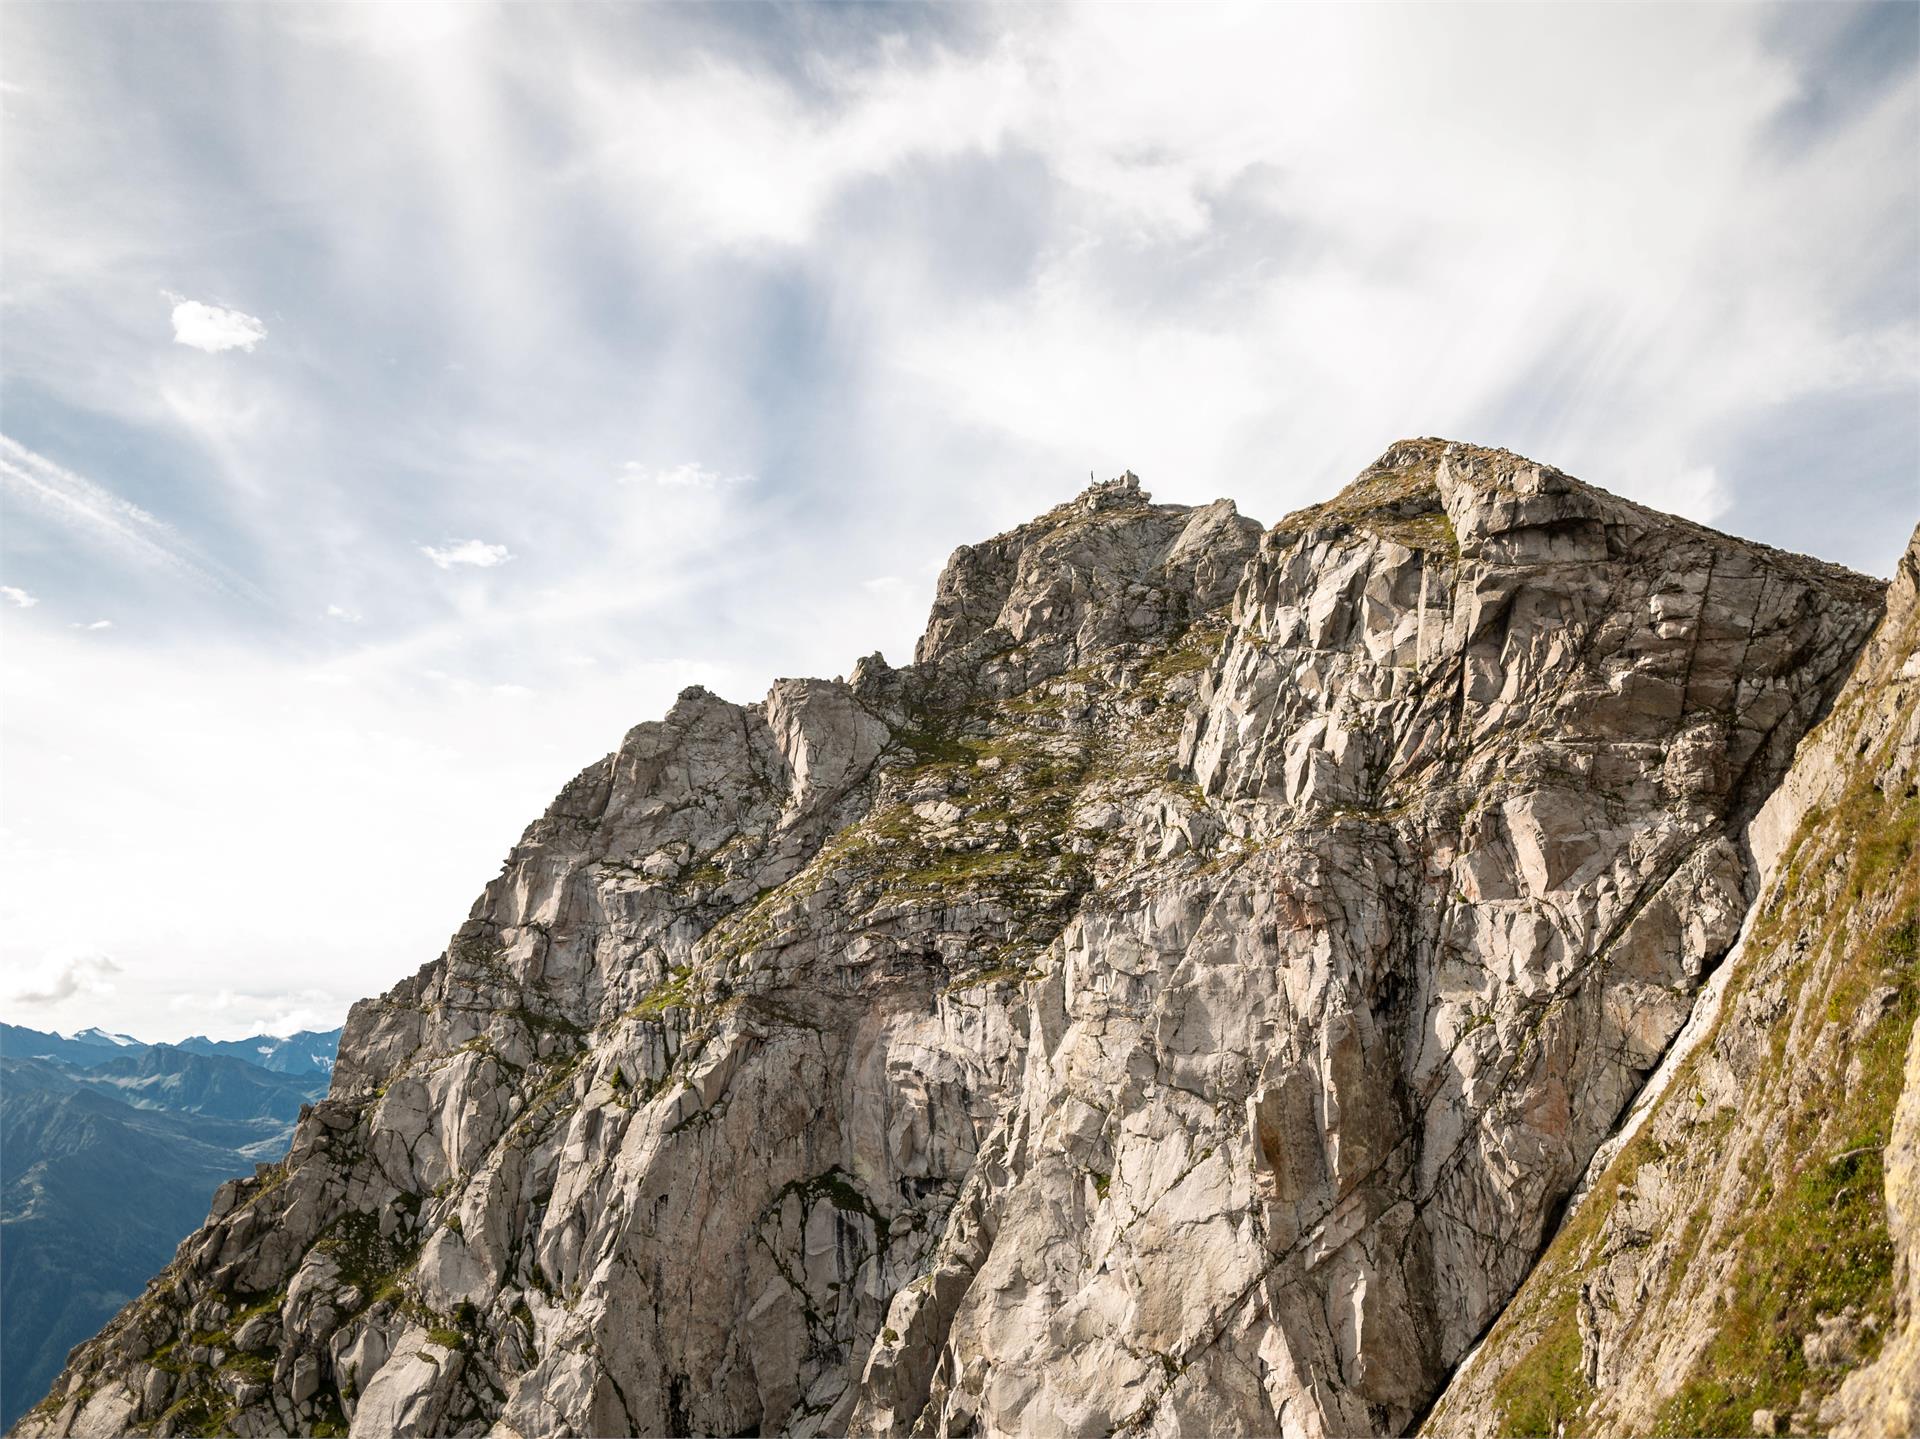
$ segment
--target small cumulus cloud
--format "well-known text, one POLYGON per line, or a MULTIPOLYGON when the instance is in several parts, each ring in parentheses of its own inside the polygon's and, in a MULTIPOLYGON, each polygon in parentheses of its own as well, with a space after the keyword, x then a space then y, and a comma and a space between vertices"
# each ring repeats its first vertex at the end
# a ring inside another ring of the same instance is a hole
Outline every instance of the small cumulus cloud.
POLYGON ((440 569, 446 570, 458 565, 486 568, 496 567, 514 558, 505 545, 488 543, 477 539, 460 541, 450 540, 445 547, 420 546, 420 551, 440 569))
POLYGON ((269 334, 262 321, 241 311, 187 299, 170 291, 162 291, 163 296, 174 302, 171 314, 175 342, 211 353, 237 349, 249 352, 269 334))
POLYGON ((637 461, 628 461, 623 465, 620 477, 623 483, 650 484, 659 488, 676 489, 712 489, 729 488, 752 483, 755 477, 749 474, 727 474, 711 469, 696 462, 689 462, 669 467, 650 466, 637 461))
POLYGON ((497 683, 490 687, 491 693, 498 697, 512 699, 531 697, 534 692, 531 688, 517 683, 497 683))
POLYGON ((38 598, 20 588, 12 586, 0 586, 0 596, 18 608, 32 608, 39 603, 38 598))
POLYGON ((325 611, 325 618, 351 624, 361 623, 363 617, 359 612, 336 604, 329 604, 325 611))
POLYGON ((115 987, 113 976, 122 972, 120 966, 104 954, 84 954, 63 961, 56 959, 50 962, 39 976, 26 987, 15 991, 10 997, 13 1003, 24 1005, 49 1005, 64 1002, 80 994, 103 995, 112 993, 115 987))
POLYGON ((85 623, 75 622, 71 627, 85 631, 103 631, 113 628, 113 622, 109 619, 99 619, 92 622, 85 623))

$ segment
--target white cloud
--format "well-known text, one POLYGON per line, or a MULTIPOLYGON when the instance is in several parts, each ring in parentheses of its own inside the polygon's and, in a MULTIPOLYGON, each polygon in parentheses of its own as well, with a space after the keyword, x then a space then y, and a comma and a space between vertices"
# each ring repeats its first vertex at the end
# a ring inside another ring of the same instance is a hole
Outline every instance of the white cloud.
POLYGON ((116 987, 112 976, 121 973, 121 967, 105 954, 91 953, 67 957, 55 957, 43 962, 37 975, 27 985, 9 995, 10 1003, 37 1007, 59 1004, 81 995, 94 996, 111 995, 116 987))
MULTIPOLYGON (((250 1037, 254 1035, 284 1036, 303 1031, 325 1031, 342 1025, 352 998, 329 990, 306 988, 284 991, 238 991, 224 987, 209 991, 195 990, 177 992, 168 999, 167 1008, 180 1017, 169 1026, 170 1033, 183 1027, 217 1038, 250 1037)), ((135 1030, 135 1037, 149 1039, 157 1037, 151 1031, 135 1030)))
POLYGON ((844 187, 885 173, 905 159, 987 151, 1037 117, 1029 96, 1021 43, 1010 34, 1006 43, 982 58, 939 52, 921 64, 902 63, 900 49, 891 46, 878 64, 861 66, 818 55, 810 68, 832 99, 826 106, 809 105, 781 78, 722 62, 683 66, 665 74, 636 74, 583 53, 572 71, 582 118, 595 142, 567 174, 576 183, 591 180, 631 202, 636 223, 652 227, 660 217, 673 216, 672 229, 656 228, 652 238, 665 245, 801 246, 811 240, 821 217, 844 187))
POLYGON ((621 479, 623 483, 644 483, 667 489, 710 489, 725 488, 754 483, 754 476, 745 474, 728 474, 711 469, 696 462, 688 462, 669 467, 659 468, 629 460, 622 468, 621 479))
POLYGON ((39 602, 38 598, 23 589, 12 586, 0 586, 0 595, 15 606, 23 609, 36 606, 39 602))
POLYGON ((336 620, 344 623, 355 624, 362 622, 363 617, 359 612, 337 604, 329 604, 324 613, 325 618, 336 620))
POLYGON ((265 326, 258 318, 240 311, 186 299, 169 291, 162 291, 164 297, 174 302, 171 315, 175 342, 213 354, 234 349, 250 352, 269 334, 265 326))
POLYGON ((420 546, 420 552, 430 559, 438 568, 445 570, 460 565, 484 568, 496 567, 514 558, 505 545, 489 543, 476 539, 460 541, 450 540, 445 547, 420 546))
POLYGON ((285 1004, 252 1021, 252 1027, 256 1033, 282 1038, 301 1032, 322 1032, 343 1026, 352 1000, 325 996, 317 1000, 304 1003, 285 1004))
POLYGON ((92 622, 84 623, 76 622, 70 627, 86 631, 103 631, 113 628, 113 621, 106 619, 99 619, 92 622))

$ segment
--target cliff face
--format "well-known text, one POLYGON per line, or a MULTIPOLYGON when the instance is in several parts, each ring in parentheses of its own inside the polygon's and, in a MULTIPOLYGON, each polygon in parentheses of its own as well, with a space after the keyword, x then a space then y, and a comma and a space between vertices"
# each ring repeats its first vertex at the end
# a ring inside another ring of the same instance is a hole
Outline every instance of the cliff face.
POLYGON ((751 708, 695 690, 577 778, 527 832, 441 958, 350 1017, 330 1096, 303 1121, 286 1163, 218 1194, 213 1215, 151 1287, 73 1361, 22 1433, 338 1430, 360 1433, 1393 1433, 1413 1426, 1528 1275, 1568 1195, 1691 1013, 1696 993, 1738 937, 1757 883, 1744 834, 1841 684, 1881 610, 1880 584, 1647 511, 1506 453, 1418 440, 1397 445, 1339 497, 1263 532, 1230 506, 1153 506, 1128 476, 952 559, 912 668, 863 660, 847 682, 783 681, 751 708))
POLYGON ((1920 1005, 1920 601, 1920 531, 1916 532, 1890 590, 1887 614, 1829 715, 1802 744, 1793 766, 1754 824, 1751 842, 1765 875, 1743 937, 1630 1126, 1597 1166, 1592 1186, 1479 1355, 1453 1383, 1428 1424, 1434 1435, 1565 1432, 1621 1435, 1789 1433, 1908 1436, 1920 1428, 1920 1045, 1913 1042, 1920 1005))

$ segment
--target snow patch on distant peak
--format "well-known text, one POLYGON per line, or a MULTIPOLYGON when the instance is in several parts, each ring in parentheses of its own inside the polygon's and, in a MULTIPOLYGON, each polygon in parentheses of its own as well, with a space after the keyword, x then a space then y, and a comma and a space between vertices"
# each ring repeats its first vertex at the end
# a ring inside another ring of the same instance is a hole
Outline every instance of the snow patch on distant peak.
POLYGON ((73 1042, 88 1041, 107 1042, 120 1047, 137 1047, 141 1045, 141 1041, 125 1035, 109 1033, 97 1027, 89 1027, 68 1035, 59 1036, 73 1042))

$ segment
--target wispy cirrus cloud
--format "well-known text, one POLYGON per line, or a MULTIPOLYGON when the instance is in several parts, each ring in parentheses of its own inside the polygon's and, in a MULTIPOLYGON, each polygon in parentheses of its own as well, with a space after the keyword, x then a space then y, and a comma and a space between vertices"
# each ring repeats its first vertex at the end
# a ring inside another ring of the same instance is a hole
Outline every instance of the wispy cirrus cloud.
POLYGON ((218 353, 235 349, 250 352, 268 335, 267 327, 257 318, 242 311, 187 299, 170 291, 163 291, 163 296, 173 302, 171 316, 175 342, 209 353, 218 353))
POLYGON ((30 507, 85 544, 132 562, 157 569, 231 596, 259 600, 258 589, 207 558, 172 525, 103 486, 0 433, 0 487, 18 503, 30 507))
POLYGON ((422 545, 418 549, 437 567, 446 570, 459 566, 491 569, 514 559, 507 546, 474 539, 463 540, 450 540, 442 547, 422 545))

